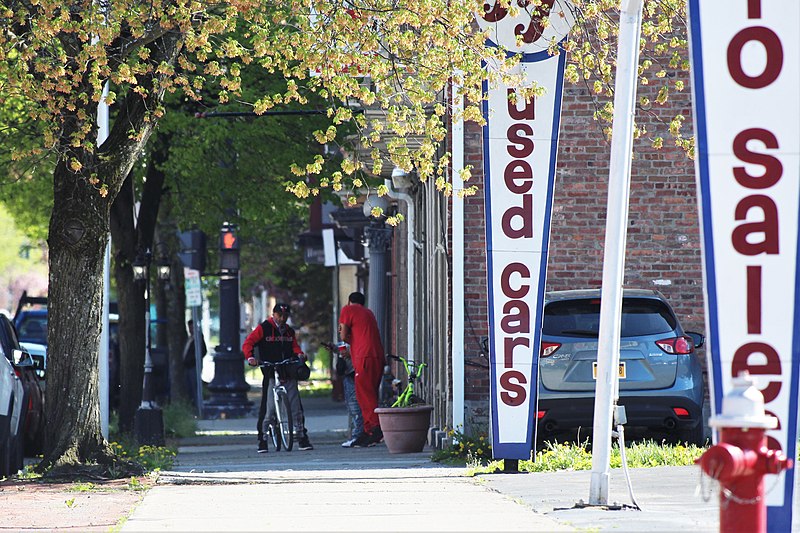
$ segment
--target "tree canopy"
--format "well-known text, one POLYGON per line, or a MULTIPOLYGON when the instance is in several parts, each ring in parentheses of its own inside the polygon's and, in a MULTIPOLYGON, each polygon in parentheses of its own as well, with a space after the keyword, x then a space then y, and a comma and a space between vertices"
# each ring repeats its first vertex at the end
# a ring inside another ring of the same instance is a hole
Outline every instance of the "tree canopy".
MULTIPOLYGON (((65 6, 59 2, 7 3, 0 19, 11 30, 0 35, 0 77, 4 78, 3 102, 13 95, 20 113, 42 125, 43 144, 22 147, 30 155, 48 149, 62 150, 71 170, 85 172, 82 161, 69 154, 69 147, 91 146, 94 116, 88 112, 101 98, 103 82, 111 81, 108 103, 118 102, 126 93, 181 89, 190 98, 205 97, 208 104, 240 103, 259 113, 293 104, 307 105, 312 94, 329 100, 327 111, 334 124, 317 132, 319 142, 333 141, 342 122, 352 121, 362 128, 361 144, 375 147, 372 160, 365 166, 346 158, 341 169, 319 182, 340 189, 361 167, 378 174, 387 159, 407 170, 416 169, 421 179, 441 175, 446 165, 433 163, 435 151, 445 135, 444 115, 449 110, 440 95, 452 81, 469 102, 463 116, 480 122, 481 80, 504 77, 515 59, 490 63, 504 66, 496 71, 481 66, 488 58, 504 58, 504 49, 484 46, 485 34, 473 23, 475 16, 492 8, 482 0, 456 3, 439 0, 399 2, 386 0, 297 2, 291 0, 270 3, 242 0, 212 4, 191 3, 79 2, 65 6), (243 68, 253 64, 290 80, 282 89, 243 95, 243 68), (179 53, 174 64, 157 57, 157 39, 169 33, 180 35, 179 53), (386 110, 383 116, 372 122, 347 106, 354 101, 386 110), (59 148, 60 127, 68 119, 77 123, 65 148, 59 148), (143 75, 159 75, 159 85, 148 89, 140 81, 143 75), (419 146, 409 150, 406 137, 421 136, 419 146), (211 82, 215 93, 206 92, 211 82)), ((569 7, 579 24, 563 47, 569 55, 568 81, 586 81, 600 98, 612 93, 618 1, 610 0, 575 0, 569 7)), ((668 70, 687 69, 686 42, 682 27, 686 0, 646 1, 646 19, 643 26, 641 84, 663 81, 655 103, 642 99, 643 107, 665 102, 670 92, 683 90, 683 81, 666 79, 668 70)), ((498 1, 512 12, 549 10, 554 0, 498 1)), ((298 176, 320 172, 321 161, 294 166, 298 176)), ((108 186, 103 177, 89 170, 88 182, 105 195, 108 186)), ((145 121, 156 121, 165 113, 162 104, 146 109, 145 121)), ((599 104, 595 118, 610 120, 610 99, 599 104)), ((302 197, 317 190, 300 179, 293 190, 302 197)), ((672 132, 677 134, 682 120, 667 121, 672 132)), ((654 143, 664 142, 654 135, 654 143)))

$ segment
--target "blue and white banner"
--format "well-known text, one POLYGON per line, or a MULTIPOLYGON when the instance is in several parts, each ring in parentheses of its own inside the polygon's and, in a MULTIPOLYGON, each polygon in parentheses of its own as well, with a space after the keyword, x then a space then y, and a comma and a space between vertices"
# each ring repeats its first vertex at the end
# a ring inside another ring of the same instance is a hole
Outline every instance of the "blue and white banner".
MULTIPOLYGON (((767 414, 778 418, 778 427, 767 432, 770 448, 782 450, 790 459, 796 457, 798 370, 800 358, 800 323, 797 262, 800 195, 800 15, 799 0, 690 0, 690 25, 696 137, 696 164, 702 223, 711 396, 714 414, 720 414, 723 396, 731 389, 731 378, 747 370, 764 396, 767 414)), ((766 477, 768 531, 791 531, 794 470, 766 477)))
POLYGON ((544 0, 541 7, 549 16, 550 24, 542 24, 542 18, 521 8, 518 17, 513 17, 499 4, 484 6, 485 12, 478 23, 490 32, 489 43, 521 56, 518 73, 523 74, 527 84, 535 84, 544 89, 543 95, 531 99, 516 98, 516 88, 507 86, 484 87, 487 97, 484 103, 484 158, 487 262, 491 376, 490 393, 493 455, 499 459, 530 459, 536 418, 539 347, 556 158, 565 57, 564 52, 552 57, 546 49, 552 40, 563 41, 574 22, 570 5, 566 0, 544 0))

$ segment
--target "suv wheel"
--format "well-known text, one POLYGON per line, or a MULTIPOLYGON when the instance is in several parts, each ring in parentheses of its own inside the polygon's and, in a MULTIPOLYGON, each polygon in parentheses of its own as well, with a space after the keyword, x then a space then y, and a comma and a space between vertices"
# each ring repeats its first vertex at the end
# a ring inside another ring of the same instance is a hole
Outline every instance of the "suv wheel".
POLYGON ((679 432, 678 437, 679 441, 688 444, 693 444, 699 447, 705 446, 706 441, 704 433, 704 425, 702 421, 700 421, 692 428, 683 430, 679 432))

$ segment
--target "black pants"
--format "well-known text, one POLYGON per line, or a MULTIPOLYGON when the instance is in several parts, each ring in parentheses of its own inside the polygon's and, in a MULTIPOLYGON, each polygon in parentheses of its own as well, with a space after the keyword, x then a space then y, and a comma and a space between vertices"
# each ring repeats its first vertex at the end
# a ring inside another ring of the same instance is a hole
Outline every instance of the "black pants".
MULTIPOLYGON (((266 411, 268 391, 269 381, 268 377, 265 374, 262 378, 262 392, 257 424, 257 428, 258 440, 260 441, 264 440, 263 429, 263 422, 266 415, 266 411)), ((263 368, 262 371, 263 374, 263 368)))

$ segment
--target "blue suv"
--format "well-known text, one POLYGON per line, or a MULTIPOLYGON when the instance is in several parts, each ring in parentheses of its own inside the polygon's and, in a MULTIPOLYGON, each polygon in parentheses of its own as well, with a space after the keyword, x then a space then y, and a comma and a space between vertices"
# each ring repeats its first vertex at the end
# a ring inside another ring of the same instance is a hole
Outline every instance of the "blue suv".
POLYGON ((14 325, 20 342, 40 344, 46 346, 47 344, 47 326, 48 322, 47 303, 47 298, 43 297, 31 297, 27 295, 27 292, 23 292, 18 304, 17 310, 14 317, 14 325))
MULTIPOLYGON (((702 334, 684 331, 670 305, 661 293, 655 290, 627 289, 623 292, 621 327, 619 381, 619 404, 625 406, 628 426, 642 427, 649 433, 666 434, 669 439, 700 445, 705 443, 703 418, 704 384, 701 362, 695 350, 705 342, 702 334)), ((573 290, 546 293, 539 365, 538 440, 550 440, 563 434, 581 440, 592 431, 597 370, 597 354, 601 290, 573 290)))

